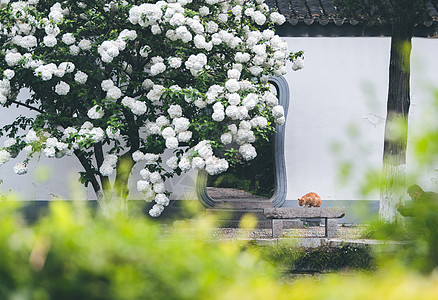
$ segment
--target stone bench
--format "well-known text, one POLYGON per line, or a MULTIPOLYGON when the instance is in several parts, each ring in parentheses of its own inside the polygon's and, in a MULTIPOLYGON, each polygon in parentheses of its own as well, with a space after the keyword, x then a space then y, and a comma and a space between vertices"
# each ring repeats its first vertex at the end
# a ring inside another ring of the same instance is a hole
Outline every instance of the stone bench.
POLYGON ((325 236, 330 238, 336 236, 337 232, 337 224, 338 226, 337 218, 341 218, 345 216, 345 207, 321 207, 299 208, 264 208, 264 216, 268 219, 272 219, 272 234, 274 238, 281 237, 283 230, 283 221, 286 220, 306 218, 325 218, 325 236))

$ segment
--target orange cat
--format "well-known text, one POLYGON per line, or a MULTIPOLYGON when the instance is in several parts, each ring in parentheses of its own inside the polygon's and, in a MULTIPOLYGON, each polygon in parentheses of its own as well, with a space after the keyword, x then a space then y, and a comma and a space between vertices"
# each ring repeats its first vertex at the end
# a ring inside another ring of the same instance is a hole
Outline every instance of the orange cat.
POLYGON ((298 202, 300 206, 309 207, 320 207, 321 205, 321 198, 317 193, 311 192, 310 192, 300 198, 298 198, 298 202))

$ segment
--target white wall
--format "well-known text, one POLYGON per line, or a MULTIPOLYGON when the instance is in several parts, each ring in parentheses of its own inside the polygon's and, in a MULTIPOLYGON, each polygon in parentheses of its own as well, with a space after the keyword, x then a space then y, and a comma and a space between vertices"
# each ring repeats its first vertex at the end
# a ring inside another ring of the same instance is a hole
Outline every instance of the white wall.
MULTIPOLYGON (((288 81, 291 95, 286 133, 286 159, 288 174, 288 190, 287 199, 292 200, 310 191, 318 192, 324 199, 341 200, 365 199, 359 192, 360 175, 370 167, 380 168, 383 148, 384 120, 386 116, 386 104, 390 42, 390 38, 287 38, 290 50, 305 50, 305 68, 298 72, 290 71, 286 77, 288 81), (338 179, 340 161, 354 161, 354 180, 347 185, 340 185, 338 179), (337 154, 333 150, 337 144, 341 147, 337 154), (356 136, 350 133, 357 132, 356 136)), ((20 193, 24 199, 51 199, 51 193, 71 200, 72 196, 68 182, 77 179, 76 172, 81 168, 75 157, 56 160, 42 157, 33 159, 28 174, 20 176, 14 174, 12 170, 14 164, 20 160, 13 160, 0 167, 0 178, 3 182, 0 186, 0 192, 14 190, 20 193), (44 165, 52 176, 43 184, 34 178, 34 169, 44 165)), ((417 39, 413 40, 412 65, 412 101, 410 121, 410 132, 418 131, 422 118, 422 111, 427 111, 428 96, 424 88, 424 83, 438 84, 438 39, 417 39)), ((196 199, 195 189, 196 175, 193 171, 188 177, 177 178, 167 184, 169 189, 174 190, 174 199, 196 199)), ((0 125, 2 126, 15 117, 10 110, 0 110, 0 125)), ((378 199, 378 193, 370 194, 366 199, 378 199)), ((134 187, 131 198, 139 198, 134 187)), ((94 198, 94 194, 89 188, 88 195, 90 199, 94 198)), ((133 173, 137 179, 139 170, 135 169, 133 173)), ((133 188, 136 181, 133 177, 130 183, 133 188)))
MULTIPOLYGON (((372 168, 377 170, 381 168, 388 82, 388 74, 390 43, 390 38, 287 38, 290 51, 305 50, 305 68, 298 72, 290 72, 286 76, 290 86, 290 102, 286 133, 286 157, 288 184, 287 200, 291 200, 311 191, 319 193, 323 199, 344 200, 354 200, 363 199, 376 200, 380 197, 376 191, 364 197, 360 192, 361 174, 372 168), (346 185, 340 185, 338 163, 343 161, 354 162, 351 178, 346 185), (339 151, 332 151, 336 144, 341 146, 339 151)), ((413 41, 411 85, 412 91, 410 125, 413 129, 421 118, 421 110, 427 107, 427 92, 423 89, 424 81, 437 84, 438 56, 432 53, 438 53, 438 39, 418 39, 413 41)))

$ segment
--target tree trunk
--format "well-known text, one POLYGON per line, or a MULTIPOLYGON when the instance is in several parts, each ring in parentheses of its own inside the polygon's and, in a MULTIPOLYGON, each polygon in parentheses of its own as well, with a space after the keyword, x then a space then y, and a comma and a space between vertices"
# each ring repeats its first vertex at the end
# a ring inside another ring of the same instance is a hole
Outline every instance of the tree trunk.
POLYGON ((380 203, 379 214, 381 219, 386 222, 392 222, 396 221, 399 215, 396 211, 396 205, 405 194, 405 176, 407 139, 408 127, 408 116, 410 104, 410 59, 413 24, 410 20, 409 16, 401 15, 396 18, 393 22, 392 29, 390 62, 389 73, 389 86, 387 106, 387 115, 385 129, 383 163, 382 177, 380 191, 380 203))

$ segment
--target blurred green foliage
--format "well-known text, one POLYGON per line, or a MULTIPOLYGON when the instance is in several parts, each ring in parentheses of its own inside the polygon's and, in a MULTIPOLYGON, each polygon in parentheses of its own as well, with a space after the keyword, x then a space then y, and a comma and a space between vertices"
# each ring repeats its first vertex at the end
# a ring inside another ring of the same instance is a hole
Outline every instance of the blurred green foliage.
POLYGON ((229 242, 208 242, 211 225, 211 220, 205 219, 195 220, 197 231, 183 226, 174 232, 164 232, 140 215, 128 217, 122 214, 114 213, 104 215, 99 213, 93 218, 87 209, 78 203, 74 206, 64 202, 52 203, 49 214, 34 225, 26 226, 18 213, 16 202, 1 203, 0 218, 0 299, 212 299, 221 298, 230 286, 237 283, 247 287, 265 281, 270 282, 273 275, 273 269, 264 263, 229 242))
POLYGON ((257 248, 260 252, 260 256, 285 272, 328 272, 344 270, 371 270, 377 268, 371 249, 367 246, 353 246, 346 244, 339 247, 332 247, 325 245, 314 248, 300 248, 286 243, 257 248))
MULTIPOLYGON (((244 241, 229 241, 211 238, 215 220, 204 218, 194 218, 189 222, 182 222, 170 229, 151 222, 140 213, 130 212, 130 216, 112 211, 104 214, 99 210, 93 215, 85 208, 86 202, 53 202, 46 216, 41 218, 33 225, 26 224, 20 213, 18 201, 1 201, 0 209, 0 299, 44 300, 49 299, 296 299, 435 299, 438 292, 438 277, 427 277, 401 269, 385 269, 371 274, 353 273, 349 276, 343 275, 332 275, 318 279, 300 279, 290 282, 281 277, 272 265, 260 258, 260 253, 244 241)), ((265 247, 271 254, 271 261, 277 260, 279 255, 265 247)), ((279 256, 287 258, 288 250, 279 256)), ((339 253, 343 259, 351 259, 339 253)))

